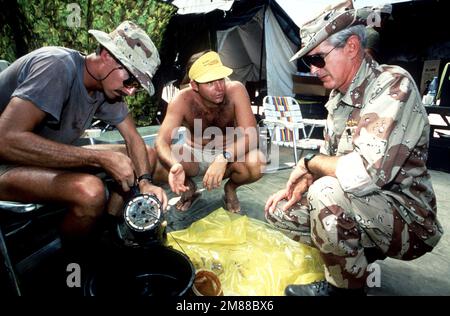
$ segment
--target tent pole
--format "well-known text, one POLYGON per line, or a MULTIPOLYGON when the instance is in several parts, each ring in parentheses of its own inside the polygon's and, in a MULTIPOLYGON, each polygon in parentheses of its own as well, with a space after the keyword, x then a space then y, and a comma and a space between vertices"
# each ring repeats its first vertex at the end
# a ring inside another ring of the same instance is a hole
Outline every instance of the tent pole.
MULTIPOLYGON (((267 6, 267 4, 264 4, 263 18, 262 21, 262 34, 261 39, 260 56, 259 75, 258 92, 260 95, 262 87, 262 81, 261 83, 262 78, 263 58, 265 42, 265 18, 267 6)), ((257 107, 257 115, 259 115, 260 104, 258 104, 257 107)))

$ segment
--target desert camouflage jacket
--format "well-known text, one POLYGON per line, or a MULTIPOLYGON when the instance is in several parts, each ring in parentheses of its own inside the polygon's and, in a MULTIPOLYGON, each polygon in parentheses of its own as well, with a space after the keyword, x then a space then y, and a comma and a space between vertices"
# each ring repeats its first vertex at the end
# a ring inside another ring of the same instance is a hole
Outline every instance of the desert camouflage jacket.
POLYGON ((434 246, 442 234, 442 229, 436 217, 437 208, 435 196, 426 166, 430 128, 427 115, 415 83, 408 72, 398 66, 379 65, 367 55, 361 65, 347 92, 343 94, 336 90, 332 91, 326 107, 328 111, 327 125, 324 131, 325 144, 321 150, 321 154, 343 156, 356 156, 361 163, 361 169, 346 164, 346 173, 350 174, 354 173, 354 180, 364 177, 368 179, 361 188, 355 188, 354 195, 365 196, 375 193, 383 194, 389 199, 402 217, 428 245, 434 246))

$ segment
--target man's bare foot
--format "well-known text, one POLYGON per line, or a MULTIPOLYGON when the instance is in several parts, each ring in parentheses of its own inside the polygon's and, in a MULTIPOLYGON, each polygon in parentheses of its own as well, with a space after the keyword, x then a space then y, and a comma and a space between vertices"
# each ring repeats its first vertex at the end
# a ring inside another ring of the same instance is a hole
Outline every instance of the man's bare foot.
POLYGON ((241 209, 240 208, 240 203, 237 196, 236 191, 236 190, 230 182, 229 180, 225 185, 224 189, 225 193, 223 197, 224 201, 224 205, 225 209, 233 213, 239 213, 241 209))
POLYGON ((175 208, 179 211, 183 212, 186 211, 191 207, 195 200, 197 200, 201 195, 201 193, 196 192, 197 189, 196 185, 191 179, 187 179, 186 184, 189 188, 188 191, 182 193, 180 200, 176 203, 175 208))

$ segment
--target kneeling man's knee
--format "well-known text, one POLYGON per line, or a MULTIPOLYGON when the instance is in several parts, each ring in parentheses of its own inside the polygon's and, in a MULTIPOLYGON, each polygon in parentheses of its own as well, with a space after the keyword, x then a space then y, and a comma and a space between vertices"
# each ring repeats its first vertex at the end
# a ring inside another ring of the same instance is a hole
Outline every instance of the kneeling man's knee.
POLYGON ((251 153, 253 154, 248 156, 248 161, 247 159, 246 164, 249 174, 250 178, 256 181, 257 180, 261 178, 263 173, 265 164, 264 161, 264 155, 258 150, 259 151, 254 151, 251 153))
POLYGON ((330 194, 337 193, 344 193, 336 177, 326 176, 317 180, 309 187, 308 192, 308 199, 312 199, 319 200, 323 197, 330 194))

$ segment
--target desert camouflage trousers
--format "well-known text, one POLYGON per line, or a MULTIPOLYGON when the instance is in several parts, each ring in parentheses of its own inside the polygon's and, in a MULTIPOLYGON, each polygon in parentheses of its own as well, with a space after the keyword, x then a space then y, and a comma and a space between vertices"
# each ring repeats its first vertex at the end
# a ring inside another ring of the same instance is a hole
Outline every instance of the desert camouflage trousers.
POLYGON ((387 256, 404 260, 410 260, 420 256, 433 249, 421 240, 410 230, 404 220, 399 216, 395 206, 396 202, 387 196, 379 194, 360 197, 345 193, 335 177, 322 177, 314 182, 309 189, 306 200, 285 211, 281 211, 282 200, 273 212, 266 213, 267 221, 292 239, 310 245, 319 249, 325 264, 325 275, 328 282, 340 288, 358 288, 364 286, 368 275, 367 266, 376 259, 382 259, 387 256), (371 253, 376 253, 381 256, 373 258, 371 253))

